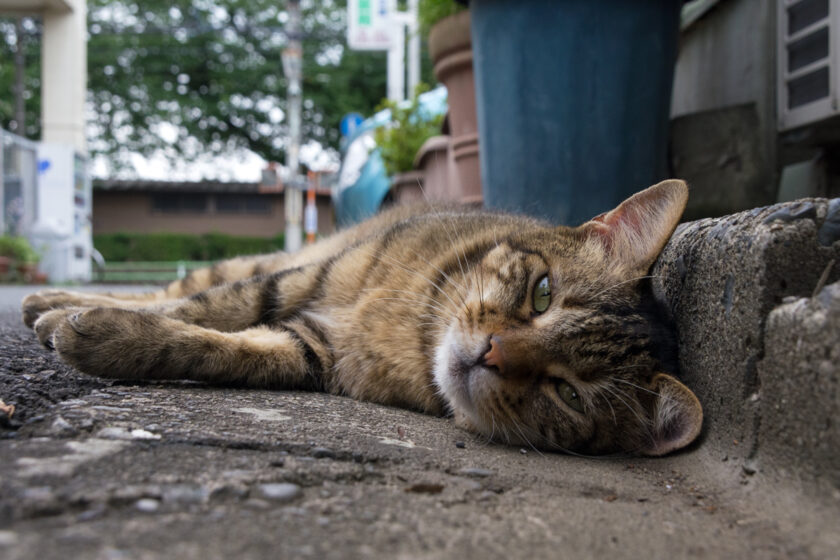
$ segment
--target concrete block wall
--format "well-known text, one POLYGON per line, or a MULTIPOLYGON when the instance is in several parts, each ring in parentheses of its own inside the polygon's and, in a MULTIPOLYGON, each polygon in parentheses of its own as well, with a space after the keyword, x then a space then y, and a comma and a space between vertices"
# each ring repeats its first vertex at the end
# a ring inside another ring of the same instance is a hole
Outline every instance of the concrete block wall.
POLYGON ((824 483, 840 489, 840 281, 826 286, 813 298, 800 298, 780 306, 769 314, 765 327, 765 355, 758 365, 758 375, 763 383, 759 411, 761 422, 757 434, 765 470, 778 479, 800 478, 804 484, 824 483))
POLYGON ((840 199, 804 199, 711 219, 700 220, 680 225, 653 268, 655 294, 673 313, 679 337, 681 377, 699 396, 706 414, 702 445, 749 476, 760 471, 770 476, 816 477, 836 490, 840 487, 840 421, 840 281, 840 199))

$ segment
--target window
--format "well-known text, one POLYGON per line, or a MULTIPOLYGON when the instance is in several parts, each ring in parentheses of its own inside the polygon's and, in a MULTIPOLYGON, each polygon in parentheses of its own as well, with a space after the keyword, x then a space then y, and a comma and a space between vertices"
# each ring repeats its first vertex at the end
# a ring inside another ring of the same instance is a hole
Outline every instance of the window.
POLYGON ((191 193, 161 193, 152 195, 152 207, 154 212, 169 213, 206 213, 208 209, 208 196, 205 194, 191 193))
POLYGON ((222 214, 261 214, 266 215, 271 214, 272 209, 271 204, 271 197, 257 194, 218 194, 216 197, 216 212, 222 214))

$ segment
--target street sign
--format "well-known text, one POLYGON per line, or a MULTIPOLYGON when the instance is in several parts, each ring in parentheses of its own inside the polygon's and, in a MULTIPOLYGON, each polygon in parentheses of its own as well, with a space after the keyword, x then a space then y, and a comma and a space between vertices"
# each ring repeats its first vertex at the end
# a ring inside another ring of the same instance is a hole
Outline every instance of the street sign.
POLYGON ((392 33, 393 29, 389 7, 391 0, 348 0, 348 46, 355 50, 388 50, 392 44, 392 33))

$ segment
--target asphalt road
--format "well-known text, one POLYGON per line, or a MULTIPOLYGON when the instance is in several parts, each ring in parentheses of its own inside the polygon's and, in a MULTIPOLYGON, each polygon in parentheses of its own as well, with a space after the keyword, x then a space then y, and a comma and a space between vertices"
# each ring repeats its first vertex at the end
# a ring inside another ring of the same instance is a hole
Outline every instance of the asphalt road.
POLYGON ((622 458, 585 459, 490 443, 458 429, 448 420, 322 394, 244 390, 185 383, 118 383, 88 378, 67 367, 40 347, 14 311, 23 289, 0 288, 0 399, 17 407, 11 419, 0 420, 0 557, 5 559, 128 558, 529 558, 837 558, 840 496, 797 479, 769 479, 743 470, 736 457, 722 456, 702 442, 685 453, 660 459, 622 458))

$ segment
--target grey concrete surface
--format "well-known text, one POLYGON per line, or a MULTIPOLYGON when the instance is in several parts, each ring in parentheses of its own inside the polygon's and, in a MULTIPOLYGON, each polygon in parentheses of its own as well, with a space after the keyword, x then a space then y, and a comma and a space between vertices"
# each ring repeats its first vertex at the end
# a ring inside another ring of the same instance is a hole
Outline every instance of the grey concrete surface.
MULTIPOLYGON (((698 395, 706 414, 703 446, 728 459, 735 472, 749 476, 761 471, 763 460, 781 448, 783 437, 772 427, 773 416, 763 417, 769 406, 776 406, 778 396, 767 389, 778 385, 798 367, 808 349, 801 347, 785 355, 773 354, 780 361, 772 367, 765 357, 768 350, 765 334, 767 316, 788 297, 811 297, 820 284, 836 282, 840 276, 840 199, 805 199, 712 219, 705 219, 680 225, 654 267, 655 290, 672 311, 678 332, 681 377, 698 395)), ((803 402, 825 388, 802 380, 786 384, 787 400, 803 402)), ((825 447, 808 455, 819 460, 822 469, 839 464, 840 449, 825 447)), ((796 427, 806 441, 813 430, 825 428, 806 415, 796 427)), ((838 344, 840 333, 836 328, 813 344, 838 344)), ((775 332, 771 344, 774 351, 780 338, 799 336, 799 332, 775 332)), ((837 416, 836 401, 829 414, 837 416)))
POLYGON ((675 314, 684 380, 697 391, 708 415, 702 441, 681 453, 660 459, 574 457, 490 443, 458 429, 448 420, 322 394, 259 391, 181 383, 125 383, 86 378, 41 349, 14 311, 0 311, 0 399, 18 406, 12 419, 0 417, 0 555, 10 559, 95 558, 403 558, 836 558, 840 543, 840 484, 838 465, 837 388, 840 288, 837 266, 826 266, 840 251, 840 203, 815 200, 682 225, 655 268, 657 293, 675 314))
POLYGON ((840 486, 840 386, 840 282, 824 286, 813 298, 800 298, 778 307, 770 313, 765 326, 765 355, 758 365, 758 375, 762 381, 760 405, 761 422, 758 437, 766 457, 765 470, 777 480, 783 481, 797 475, 806 484, 816 483, 827 491, 836 491, 840 486))

